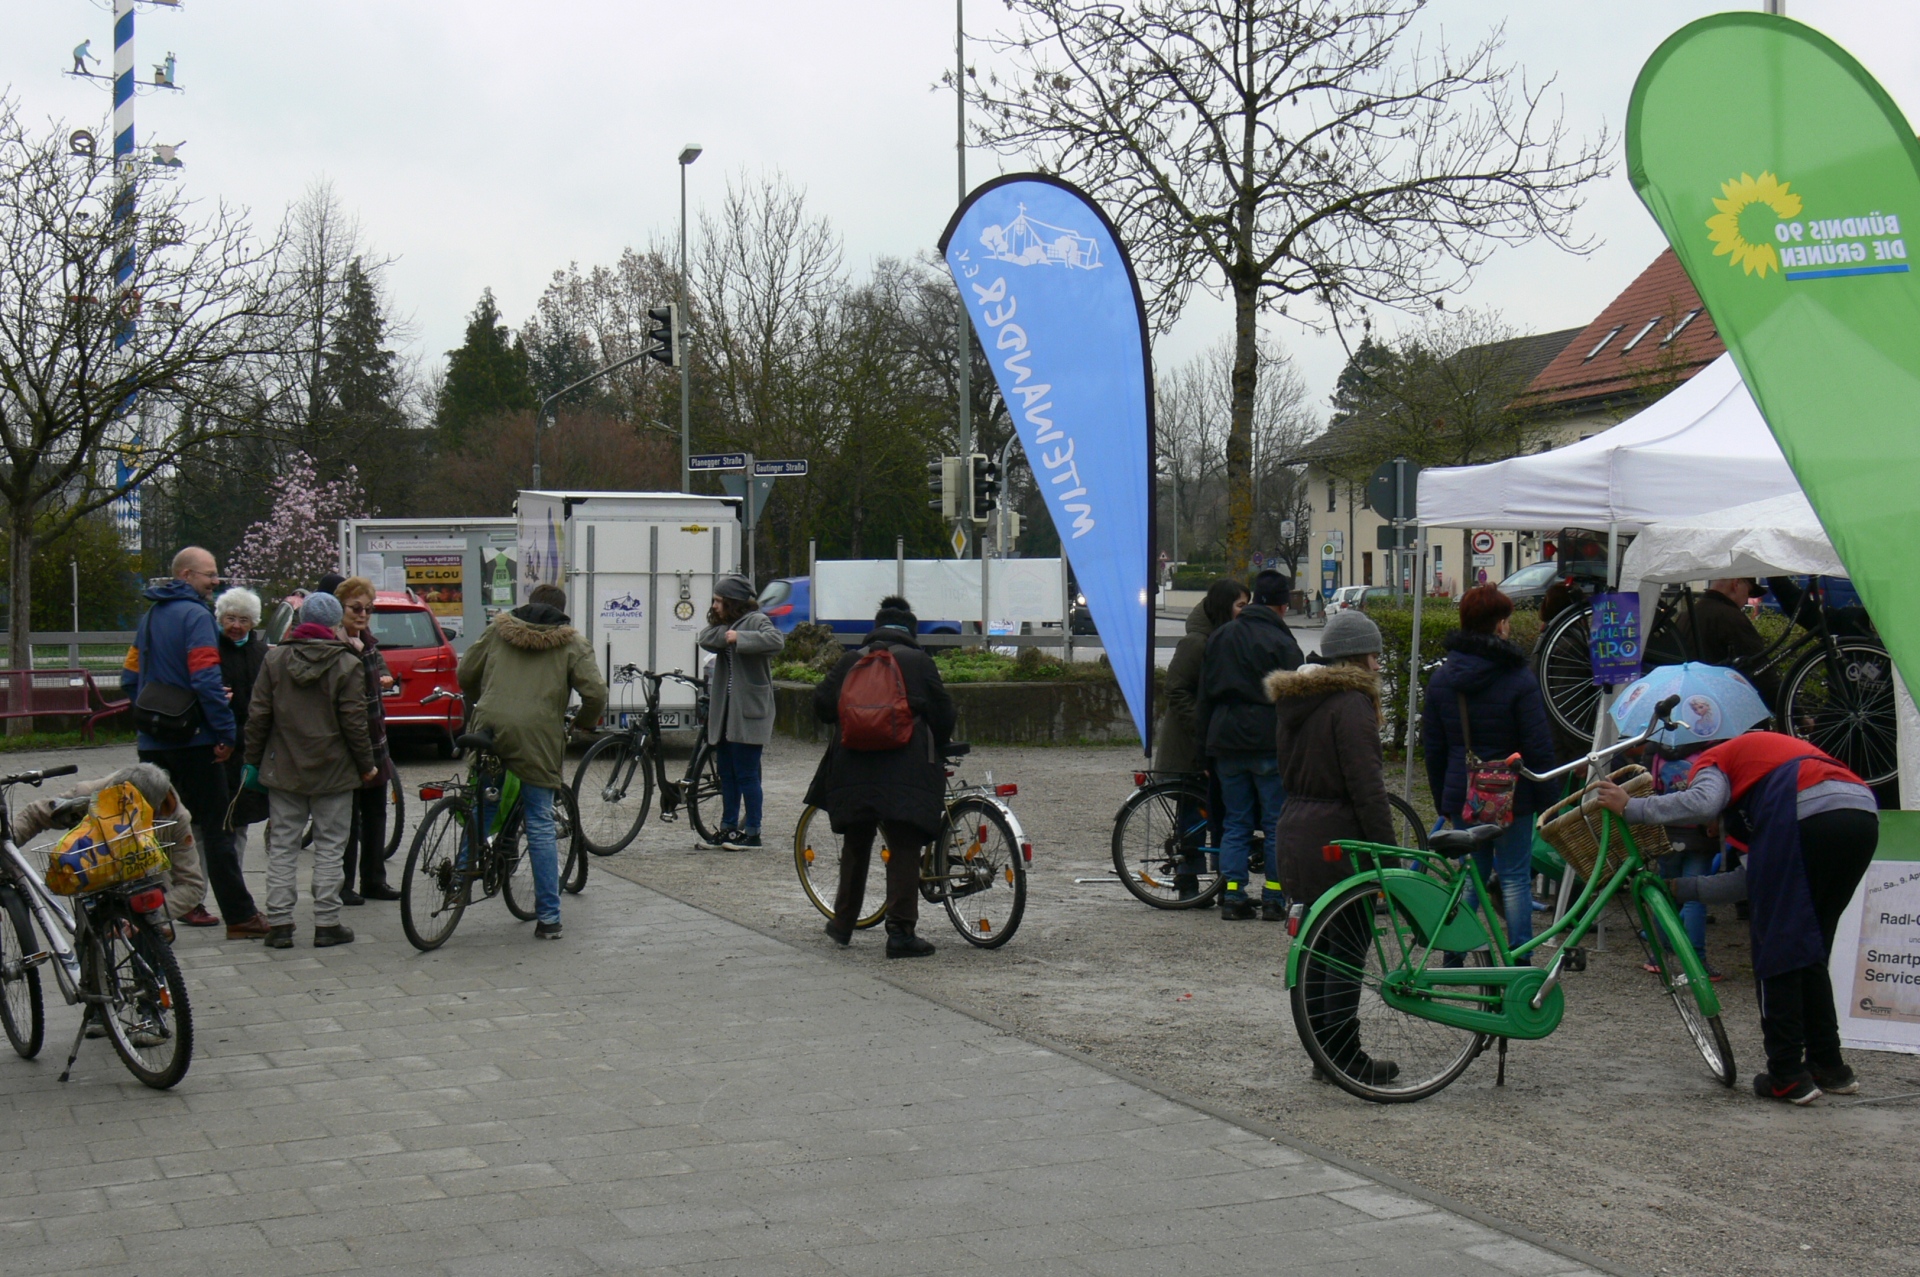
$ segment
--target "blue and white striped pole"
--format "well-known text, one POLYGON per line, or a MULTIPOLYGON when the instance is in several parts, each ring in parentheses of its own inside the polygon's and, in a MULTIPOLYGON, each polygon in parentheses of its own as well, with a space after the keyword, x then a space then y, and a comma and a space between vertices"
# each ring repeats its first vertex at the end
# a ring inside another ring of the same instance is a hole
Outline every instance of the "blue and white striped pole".
POLYGON ((113 114, 115 179, 119 183, 114 200, 112 219, 121 244, 114 266, 116 293, 122 317, 115 334, 115 349, 123 347, 134 337, 133 305, 128 293, 132 290, 136 263, 136 238, 132 224, 135 198, 135 136, 134 113, 135 105, 134 34, 135 0, 115 0, 113 114))

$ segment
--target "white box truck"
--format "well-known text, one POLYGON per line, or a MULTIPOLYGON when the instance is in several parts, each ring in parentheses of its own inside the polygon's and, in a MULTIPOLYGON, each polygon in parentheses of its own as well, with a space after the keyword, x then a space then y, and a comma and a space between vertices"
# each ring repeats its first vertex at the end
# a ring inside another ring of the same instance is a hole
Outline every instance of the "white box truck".
MULTIPOLYGON (((556 583, 566 590, 574 626, 589 639, 605 675, 630 663, 651 671, 697 673, 705 661, 694 640, 704 626, 715 577, 738 570, 741 548, 738 498, 678 493, 523 491, 518 499, 518 603, 524 603, 535 585, 556 583)), ((662 726, 693 727, 694 692, 670 681, 662 686, 662 726)), ((645 705, 639 683, 613 686, 607 723, 616 725, 645 705)))
POLYGON ((456 651, 464 653, 495 613, 515 606, 517 524, 513 517, 481 517, 465 519, 352 519, 339 522, 339 571, 369 578, 378 590, 398 592, 410 589, 431 608, 456 651))

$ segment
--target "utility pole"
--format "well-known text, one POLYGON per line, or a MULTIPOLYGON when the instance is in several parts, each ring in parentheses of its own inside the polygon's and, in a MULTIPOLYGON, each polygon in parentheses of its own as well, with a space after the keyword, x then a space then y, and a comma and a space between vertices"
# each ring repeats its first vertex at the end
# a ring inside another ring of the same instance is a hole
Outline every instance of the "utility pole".
MULTIPOLYGON (((683 328, 690 320, 687 257, 687 168, 702 154, 701 145, 688 143, 678 157, 680 174, 679 315, 683 328)), ((681 420, 681 491, 690 492, 690 473, 687 462, 691 446, 690 431, 690 360, 682 337, 680 376, 681 420)))
MULTIPOLYGON (((957 337, 958 434, 958 455, 965 458, 973 452, 970 405, 971 325, 964 300, 956 289, 957 337)), ((958 201, 964 202, 968 192, 966 175, 964 17, 964 0, 956 0, 956 55, 955 78, 956 100, 956 140, 958 201)), ((970 523, 964 517, 954 526, 959 537, 971 541, 970 523)), ((970 557, 965 548, 956 557, 970 557)))

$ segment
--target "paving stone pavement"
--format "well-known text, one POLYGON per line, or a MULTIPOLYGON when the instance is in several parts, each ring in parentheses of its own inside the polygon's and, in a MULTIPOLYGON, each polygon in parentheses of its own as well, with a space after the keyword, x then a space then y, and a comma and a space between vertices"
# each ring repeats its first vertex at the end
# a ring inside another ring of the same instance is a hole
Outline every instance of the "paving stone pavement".
POLYGON ((360 942, 316 952, 303 904, 297 949, 277 952, 183 928, 179 948, 194 1000, 199 1049, 187 1079, 169 1094, 134 1084, 104 1042, 88 1042, 70 1084, 55 1081, 79 1014, 50 1006, 48 1044, 38 1061, 0 1060, 0 1272, 133 1275, 351 1272, 529 1277, 604 1272, 683 1274, 1403 1274, 1586 1274, 1581 1264, 1183 1105, 884 983, 879 938, 866 934, 847 952, 791 947, 604 873, 565 903, 566 939, 537 945, 497 900, 476 903, 444 949, 421 956, 404 941, 395 904, 347 910, 360 942))

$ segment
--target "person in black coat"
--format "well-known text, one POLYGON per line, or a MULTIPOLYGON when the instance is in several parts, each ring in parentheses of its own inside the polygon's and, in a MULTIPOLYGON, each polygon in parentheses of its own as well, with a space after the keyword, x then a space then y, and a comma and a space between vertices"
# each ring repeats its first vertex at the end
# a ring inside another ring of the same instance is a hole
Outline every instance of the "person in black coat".
MULTIPOLYGON (((1422 741, 1431 792, 1439 815, 1459 827, 1467 789, 1467 754, 1469 738, 1474 755, 1483 762, 1500 761, 1518 752, 1527 767, 1537 772, 1551 769, 1555 761, 1554 744, 1542 694, 1525 652, 1510 639, 1512 600, 1492 585, 1469 589, 1460 602, 1461 629, 1443 640, 1449 655, 1430 679, 1422 716, 1422 741)), ((1505 905, 1509 945, 1518 945, 1532 937, 1532 815, 1557 799, 1553 785, 1519 779, 1515 793, 1513 825, 1492 848, 1474 852, 1483 879, 1497 870, 1505 905)))
POLYGON ((1265 876, 1261 916, 1267 920, 1284 920, 1287 908, 1277 865, 1277 827, 1285 795, 1275 748, 1277 717, 1265 685, 1270 673, 1297 670, 1305 658, 1283 619, 1293 584, 1283 572, 1263 571, 1254 579, 1250 602, 1237 617, 1217 629, 1207 641, 1195 711, 1200 734, 1222 792, 1225 815, 1219 866, 1226 879, 1220 917, 1233 922, 1253 917, 1254 909, 1246 894, 1253 831, 1257 826, 1265 831, 1265 876))
POLYGON ((898 664, 913 717, 912 741, 902 748, 874 751, 843 748, 837 727, 805 800, 827 812, 832 830, 843 839, 840 879, 833 918, 824 929, 839 945, 849 945, 860 912, 875 836, 884 835, 887 850, 886 951, 888 958, 924 956, 934 952, 934 945, 916 936, 921 850, 941 832, 945 817, 945 766, 941 748, 949 742, 957 714, 937 667, 915 640, 918 622, 905 598, 890 596, 882 600, 873 631, 858 650, 848 653, 814 691, 814 709, 819 722, 838 724, 840 691, 851 668, 871 649, 884 647, 898 664))

